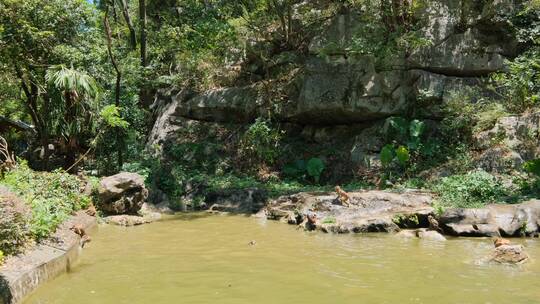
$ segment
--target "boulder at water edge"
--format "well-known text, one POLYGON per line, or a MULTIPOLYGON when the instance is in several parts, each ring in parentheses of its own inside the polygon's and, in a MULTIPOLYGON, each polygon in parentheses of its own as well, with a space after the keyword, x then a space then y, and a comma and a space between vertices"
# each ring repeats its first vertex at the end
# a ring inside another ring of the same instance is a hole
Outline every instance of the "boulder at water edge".
POLYGON ((134 173, 123 172, 115 175, 103 178, 100 182, 98 193, 99 197, 99 201, 98 205, 99 209, 108 214, 136 214, 141 208, 148 195, 148 192, 144 184, 144 178, 138 174, 134 173))
POLYGON ((493 252, 489 257, 489 261, 502 264, 521 264, 527 261, 529 257, 525 252, 522 245, 501 245, 503 246, 496 247, 493 252))

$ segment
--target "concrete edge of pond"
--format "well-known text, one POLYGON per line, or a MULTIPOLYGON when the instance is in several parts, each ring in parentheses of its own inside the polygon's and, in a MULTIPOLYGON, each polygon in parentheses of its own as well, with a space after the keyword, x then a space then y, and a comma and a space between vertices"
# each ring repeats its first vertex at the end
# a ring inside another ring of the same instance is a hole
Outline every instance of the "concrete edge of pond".
POLYGON ((81 211, 74 215, 61 225, 51 238, 35 246, 31 249, 23 254, 9 258, 3 266, 0 266, 0 304, 16 304, 20 303, 41 284, 46 282, 69 270, 78 258, 82 250, 80 243, 80 237, 70 230, 73 225, 78 224, 88 233, 98 228, 96 218, 88 215, 81 211))

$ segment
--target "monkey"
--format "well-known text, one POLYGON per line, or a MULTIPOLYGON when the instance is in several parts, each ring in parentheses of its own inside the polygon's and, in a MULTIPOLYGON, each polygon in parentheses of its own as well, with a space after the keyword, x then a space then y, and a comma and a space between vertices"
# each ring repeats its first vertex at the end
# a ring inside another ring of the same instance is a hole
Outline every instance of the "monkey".
POLYGON ((306 219, 307 217, 307 222, 310 224, 315 225, 315 224, 317 220, 317 215, 315 214, 307 214, 306 219))
POLYGON ((510 240, 501 238, 502 237, 498 237, 494 240, 493 244, 494 243, 495 248, 499 247, 503 245, 509 245, 511 244, 510 240))
POLYGON ((335 188, 335 192, 336 192, 338 196, 337 200, 338 199, 342 205, 346 207, 350 207, 351 206, 351 202, 350 197, 344 190, 342 190, 340 186, 336 186, 335 188))
POLYGON ((97 212, 97 211, 94 205, 92 203, 85 212, 87 215, 91 216, 95 216, 97 212))
POLYGON ((10 161, 8 159, 8 161, 1 163, 0 164, 0 178, 4 178, 6 173, 10 171, 12 169, 12 165, 10 161))
POLYGON ((307 214, 306 214, 303 220, 298 226, 298 228, 303 228, 309 231, 314 230, 316 227, 317 215, 313 213, 309 213, 307 214))
POLYGON ((442 233, 442 229, 440 227, 438 222, 432 215, 428 215, 429 229, 430 230, 432 230, 436 231, 440 233, 442 233))
POLYGON ((84 248, 85 244, 91 241, 91 240, 90 236, 87 235, 85 230, 81 225, 77 224, 75 224, 69 229, 71 230, 76 234, 81 237, 80 244, 81 244, 81 248, 84 248))

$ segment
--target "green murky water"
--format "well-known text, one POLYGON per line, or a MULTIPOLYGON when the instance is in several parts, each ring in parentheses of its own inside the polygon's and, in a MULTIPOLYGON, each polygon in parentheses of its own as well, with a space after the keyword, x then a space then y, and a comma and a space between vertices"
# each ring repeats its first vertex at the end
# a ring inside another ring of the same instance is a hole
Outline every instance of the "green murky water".
MULTIPOLYGON (((131 228, 102 226, 82 255, 80 262, 71 272, 43 285, 24 303, 28 304, 47 303, 131 303, 232 303, 236 304, 297 303, 496 303, 540 303, 540 262, 532 262, 520 267, 475 265, 474 260, 489 253, 492 245, 488 239, 453 239, 443 243, 415 240, 405 240, 383 234, 357 235, 335 235, 298 231, 293 226, 241 216, 226 216, 193 215, 176 217, 150 225, 131 228), (256 246, 247 245, 252 240, 256 240, 256 246)), ((540 240, 517 240, 524 244, 532 257, 540 257, 540 240)))

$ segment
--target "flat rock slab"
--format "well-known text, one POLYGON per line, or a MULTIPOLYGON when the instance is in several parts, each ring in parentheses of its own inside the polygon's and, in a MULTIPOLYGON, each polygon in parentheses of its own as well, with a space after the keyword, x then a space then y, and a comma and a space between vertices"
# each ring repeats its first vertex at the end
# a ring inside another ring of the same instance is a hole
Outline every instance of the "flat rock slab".
POLYGON ((443 242, 447 240, 443 235, 438 232, 433 230, 429 230, 425 228, 421 228, 417 229, 406 229, 402 230, 395 234, 396 236, 397 237, 405 239, 410 239, 417 238, 425 240, 432 241, 443 242))
POLYGON ((125 226, 125 227, 142 225, 145 224, 150 223, 161 218, 160 214, 156 214, 154 215, 145 216, 123 215, 119 215, 104 217, 103 220, 105 223, 120 226, 125 226))
POLYGON ((96 219, 82 212, 78 213, 65 222, 57 229, 56 233, 47 240, 37 245, 23 254, 18 256, 10 257, 3 266, 0 267, 0 304, 5 304, 20 303, 26 296, 37 288, 41 284, 69 270, 78 257, 81 249, 80 242, 80 237, 69 229, 75 224, 79 225, 84 228, 87 233, 96 227, 96 219))
POLYGON ((432 214, 434 210, 431 205, 432 196, 428 193, 415 191, 396 193, 381 191, 364 191, 362 192, 349 192, 351 203, 349 207, 341 205, 335 193, 302 193, 281 197, 270 202, 261 213, 269 219, 284 221, 296 225, 302 225, 309 230, 320 230, 326 232, 344 233, 353 232, 392 232, 397 231, 401 228, 416 228, 429 226, 427 216, 432 214))
POLYGON ((446 210, 439 218, 439 224, 446 234, 458 236, 505 236, 509 237, 526 236, 536 236, 540 231, 540 200, 531 200, 523 203, 511 205, 505 204, 497 204, 489 205, 483 208, 473 209, 454 208, 446 210))

